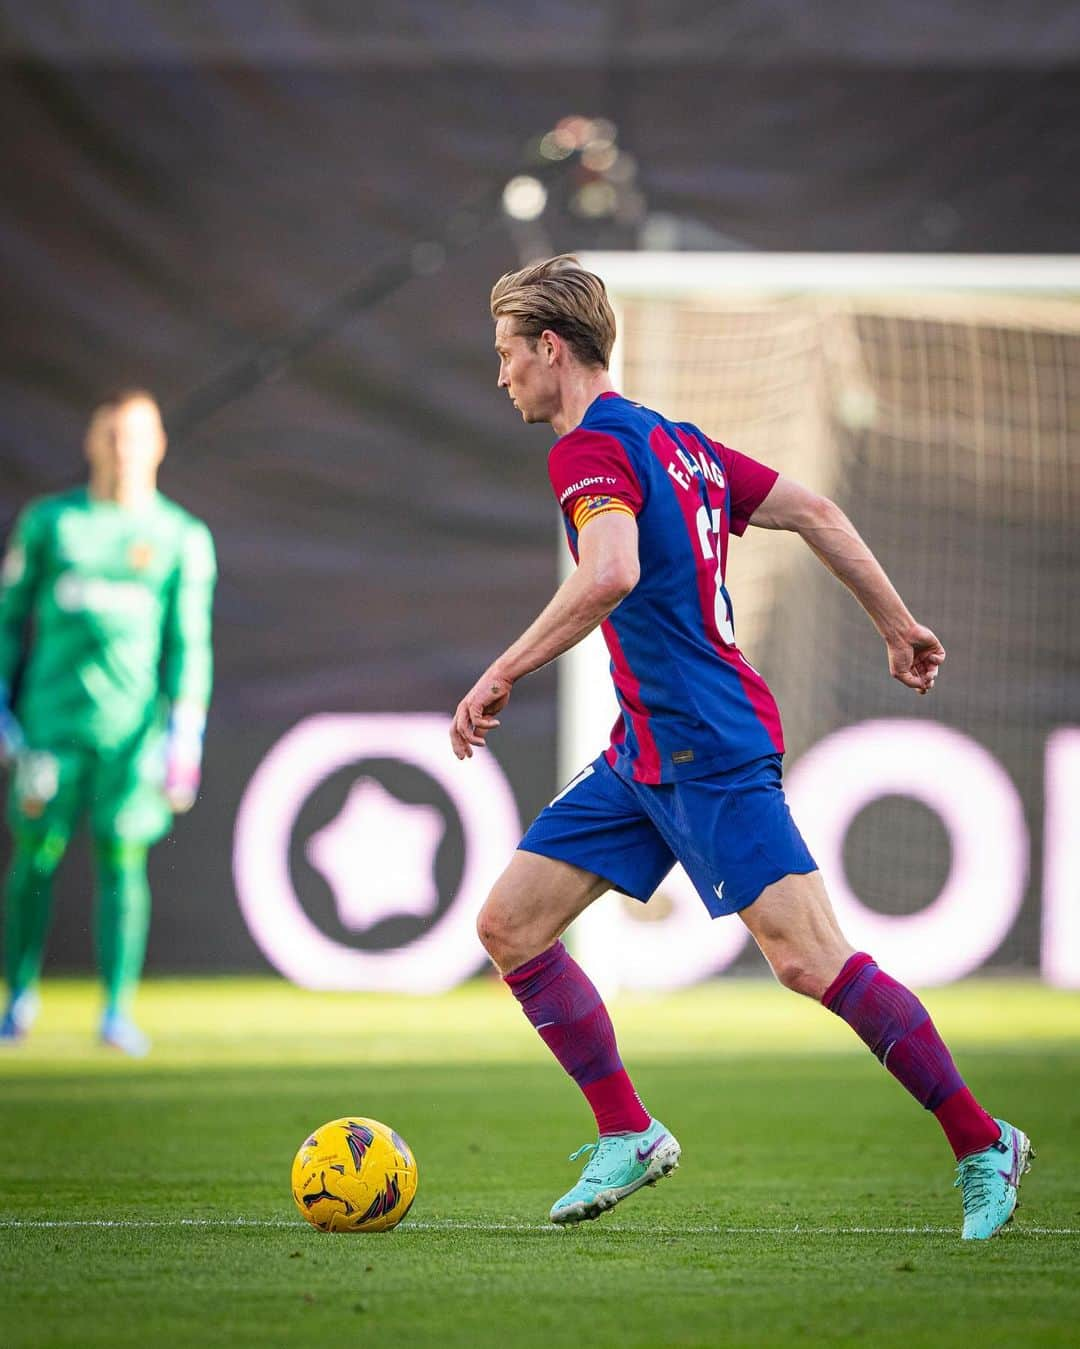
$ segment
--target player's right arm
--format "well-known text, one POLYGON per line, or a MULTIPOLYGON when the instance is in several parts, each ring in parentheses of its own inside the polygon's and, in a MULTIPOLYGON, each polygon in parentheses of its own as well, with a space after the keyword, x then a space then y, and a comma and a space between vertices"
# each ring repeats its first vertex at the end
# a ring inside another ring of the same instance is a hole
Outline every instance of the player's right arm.
POLYGON ((891 674, 900 682, 924 695, 931 691, 946 652, 933 631, 916 622, 885 572, 844 512, 832 500, 780 475, 750 518, 751 524, 767 528, 788 530, 799 534, 824 565, 853 593, 873 622, 887 649, 891 674))
POLYGON ((569 650, 603 622, 639 581, 637 513, 643 504, 642 488, 620 442, 612 435, 576 429, 556 443, 548 459, 549 474, 558 504, 577 537, 577 565, 530 627, 484 672, 455 710, 450 735, 453 751, 459 759, 469 758, 499 724, 497 717, 507 704, 515 681, 569 650))
POLYGON ((631 511, 605 509, 592 512, 582 523, 578 541, 579 563, 528 629, 484 672, 456 709, 450 732, 452 748, 459 759, 470 758, 474 747, 484 746, 487 734, 498 726, 497 714, 507 705, 514 683, 568 651, 602 623, 635 586, 640 576, 637 521, 631 511))
POLYGON ((41 534, 37 508, 31 504, 20 514, 11 532, 0 573, 0 758, 9 759, 22 748, 23 736, 10 705, 11 685, 24 652, 28 622, 40 578, 41 564, 41 534))

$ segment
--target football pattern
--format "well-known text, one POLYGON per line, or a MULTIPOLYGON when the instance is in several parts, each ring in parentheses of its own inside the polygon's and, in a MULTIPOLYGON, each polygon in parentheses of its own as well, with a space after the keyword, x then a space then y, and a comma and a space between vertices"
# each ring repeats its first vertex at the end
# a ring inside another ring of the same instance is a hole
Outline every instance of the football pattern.
POLYGON ((313 1132, 300 1147, 292 1164, 292 1196, 301 1214, 313 1226, 324 1232, 377 1232, 392 1229, 405 1217, 416 1195, 418 1181, 417 1166, 411 1150, 401 1136, 381 1122, 357 1115, 331 1121, 313 1132))

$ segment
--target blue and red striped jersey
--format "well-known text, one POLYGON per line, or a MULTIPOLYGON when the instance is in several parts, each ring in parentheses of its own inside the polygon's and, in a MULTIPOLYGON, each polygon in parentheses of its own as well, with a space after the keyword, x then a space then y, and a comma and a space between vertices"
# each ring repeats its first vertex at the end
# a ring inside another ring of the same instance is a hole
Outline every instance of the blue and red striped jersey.
POLYGON ((602 625, 621 714, 613 731, 607 760, 622 777, 653 785, 722 772, 784 749, 779 711, 763 677, 747 662, 735 643, 732 606, 724 581, 730 534, 741 535, 778 476, 775 470, 710 439, 690 423, 675 423, 614 393, 604 393, 590 405, 581 424, 556 442, 549 455, 549 477, 563 513, 571 553, 577 562, 578 532, 590 518, 607 510, 630 510, 638 520, 640 581, 602 625))

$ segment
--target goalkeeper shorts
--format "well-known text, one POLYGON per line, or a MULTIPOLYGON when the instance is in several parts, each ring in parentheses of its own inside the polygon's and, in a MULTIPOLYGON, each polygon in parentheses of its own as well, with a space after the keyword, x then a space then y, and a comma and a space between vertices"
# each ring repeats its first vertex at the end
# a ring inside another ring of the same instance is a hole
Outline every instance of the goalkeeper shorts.
POLYGON ((70 837, 86 813, 94 838, 150 845, 166 835, 172 823, 172 813, 164 793, 164 749, 162 732, 156 726, 117 751, 82 748, 51 748, 29 747, 18 755, 14 765, 8 803, 8 822, 15 833, 58 833, 70 837))

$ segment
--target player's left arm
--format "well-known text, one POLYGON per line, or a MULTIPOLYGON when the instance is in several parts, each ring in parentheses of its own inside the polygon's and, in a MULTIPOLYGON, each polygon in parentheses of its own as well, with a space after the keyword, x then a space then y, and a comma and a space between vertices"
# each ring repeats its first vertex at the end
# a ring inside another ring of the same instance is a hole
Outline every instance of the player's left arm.
POLYGON ((931 629, 917 623, 886 574, 845 513, 834 502, 781 475, 749 519, 754 526, 797 532, 822 562, 853 593, 868 614, 887 647, 890 672, 900 682, 922 694, 931 692, 946 651, 931 629))
POLYGON ((639 580, 638 533, 636 518, 630 509, 608 508, 583 523, 578 538, 578 565, 529 628, 488 668, 457 707, 450 731, 452 748, 459 759, 471 758, 473 747, 484 746, 487 734, 499 725, 497 715, 507 705, 514 683, 572 648, 602 622, 633 589, 639 580))
POLYGON ((40 518, 43 512, 37 503, 31 503, 19 516, 12 531, 0 570, 0 762, 7 762, 15 758, 24 746, 23 732, 11 705, 11 688, 16 670, 26 651, 27 628, 41 582, 45 543, 40 518))
POLYGON ((174 811, 186 811, 194 804, 200 780, 204 729, 212 685, 212 605, 216 574, 216 560, 212 536, 204 524, 194 520, 185 529, 172 596, 167 612, 164 648, 164 689, 170 708, 166 747, 166 794, 174 811))

